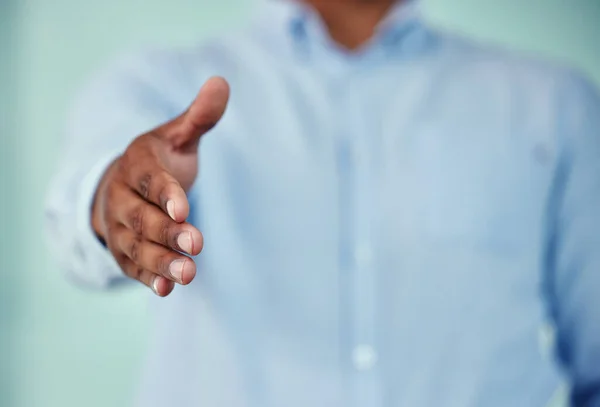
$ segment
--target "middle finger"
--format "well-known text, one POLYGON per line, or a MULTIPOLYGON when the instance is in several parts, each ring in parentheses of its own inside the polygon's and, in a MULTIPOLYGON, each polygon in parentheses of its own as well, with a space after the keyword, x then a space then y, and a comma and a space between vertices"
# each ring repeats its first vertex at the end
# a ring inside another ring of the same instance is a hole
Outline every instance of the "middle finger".
POLYGON ((124 184, 120 184, 113 192, 112 199, 121 203, 118 210, 115 214, 116 220, 124 225, 140 237, 175 250, 183 252, 193 256, 199 254, 203 246, 203 237, 200 231, 188 223, 176 223, 158 207, 146 201, 124 184))

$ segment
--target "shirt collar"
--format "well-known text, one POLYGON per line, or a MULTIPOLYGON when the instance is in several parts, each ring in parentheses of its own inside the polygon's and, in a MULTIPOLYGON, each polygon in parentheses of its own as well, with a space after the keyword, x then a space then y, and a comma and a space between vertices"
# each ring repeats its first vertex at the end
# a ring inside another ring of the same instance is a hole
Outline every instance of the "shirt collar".
MULTIPOLYGON (((262 16, 262 25, 269 30, 275 30, 271 35, 280 36, 288 36, 294 43, 313 42, 331 43, 321 19, 313 9, 299 0, 265 0, 262 16)), ((407 42, 411 42, 411 46, 415 45, 414 38, 409 39, 415 31, 422 27, 421 22, 422 18, 420 4, 420 0, 404 0, 396 3, 379 26, 375 36, 367 46, 367 49, 377 45, 392 50, 400 48, 407 42)))
POLYGON ((421 19, 421 10, 420 6, 421 2, 417 0, 405 0, 396 2, 388 14, 380 24, 379 30, 396 29, 401 29, 408 24, 412 24, 421 19))

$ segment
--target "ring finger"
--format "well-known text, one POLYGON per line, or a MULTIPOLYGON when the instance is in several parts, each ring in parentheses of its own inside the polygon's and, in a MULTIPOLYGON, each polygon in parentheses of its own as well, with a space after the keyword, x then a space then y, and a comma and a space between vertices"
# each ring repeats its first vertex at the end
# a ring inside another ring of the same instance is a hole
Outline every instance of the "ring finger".
POLYGON ((165 277, 180 284, 187 285, 192 281, 196 273, 195 263, 189 258, 179 253, 160 245, 144 239, 142 239, 131 230, 123 226, 117 234, 115 241, 117 248, 138 266, 144 269, 165 277))

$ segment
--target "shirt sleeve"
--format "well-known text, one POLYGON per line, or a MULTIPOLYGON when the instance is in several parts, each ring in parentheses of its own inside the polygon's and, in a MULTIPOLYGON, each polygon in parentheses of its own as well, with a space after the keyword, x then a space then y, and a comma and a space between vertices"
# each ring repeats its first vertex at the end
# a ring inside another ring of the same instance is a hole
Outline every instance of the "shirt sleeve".
POLYGON ((58 170, 51 183, 45 210, 46 227, 50 249, 62 269, 77 282, 102 289, 122 280, 122 274, 110 253, 95 236, 91 226, 91 208, 98 183, 111 162, 121 154, 135 137, 174 117, 177 108, 172 95, 176 87, 171 78, 179 74, 160 64, 166 59, 159 55, 146 55, 123 59, 99 75, 85 87, 77 98, 69 115, 62 153, 59 157, 58 170))
POLYGON ((571 382, 571 405, 585 407, 600 406, 600 98, 595 88, 580 77, 572 76, 561 98, 558 114, 562 143, 560 162, 557 177, 557 198, 555 203, 553 243, 549 254, 551 267, 552 305, 557 335, 557 352, 571 382))

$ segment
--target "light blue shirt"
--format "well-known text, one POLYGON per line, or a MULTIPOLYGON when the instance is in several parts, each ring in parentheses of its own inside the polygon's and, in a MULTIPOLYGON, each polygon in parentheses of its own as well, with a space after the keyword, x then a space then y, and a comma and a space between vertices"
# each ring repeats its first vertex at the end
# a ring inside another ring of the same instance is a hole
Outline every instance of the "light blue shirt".
POLYGON ((313 12, 296 4, 273 1, 250 27, 192 49, 152 51, 122 61, 98 77, 79 97, 70 118, 65 153, 51 192, 47 212, 50 235, 60 264, 81 282, 106 288, 122 276, 115 263, 91 232, 89 214, 95 187, 105 167, 135 136, 183 112, 207 77, 221 74, 231 83, 231 101, 223 121, 201 142, 200 177, 190 193, 191 221, 205 234, 205 249, 197 258, 199 274, 191 286, 177 288, 168 299, 150 299, 153 325, 148 356, 137 402, 139 406, 282 407, 527 407, 547 405, 563 381, 571 385, 574 406, 600 406, 600 99, 589 83, 573 72, 487 47, 435 30, 422 21, 416 3, 396 7, 371 42, 355 55, 335 47, 313 12))

